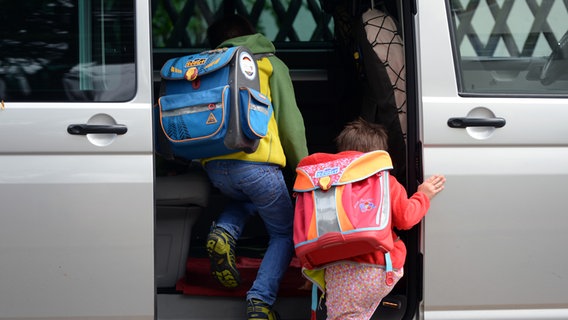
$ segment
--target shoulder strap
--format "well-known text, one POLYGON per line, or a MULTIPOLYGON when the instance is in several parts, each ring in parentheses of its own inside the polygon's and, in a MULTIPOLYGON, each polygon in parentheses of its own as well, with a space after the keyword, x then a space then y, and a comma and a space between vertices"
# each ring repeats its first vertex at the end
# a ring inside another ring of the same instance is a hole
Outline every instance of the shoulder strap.
POLYGON ((253 56, 254 56, 256 60, 260 60, 265 57, 269 57, 274 56, 274 53, 256 53, 258 54, 253 54, 253 56))

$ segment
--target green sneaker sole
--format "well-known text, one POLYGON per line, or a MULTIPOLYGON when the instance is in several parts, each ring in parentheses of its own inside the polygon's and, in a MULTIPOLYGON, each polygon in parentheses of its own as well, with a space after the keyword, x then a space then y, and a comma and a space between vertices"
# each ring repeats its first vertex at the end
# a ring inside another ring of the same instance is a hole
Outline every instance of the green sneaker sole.
POLYGON ((214 234, 213 236, 208 239, 206 246, 211 265, 211 274, 221 285, 227 288, 237 288, 240 284, 240 276, 233 259, 231 259, 231 253, 232 249, 229 243, 224 240, 222 236, 214 234))

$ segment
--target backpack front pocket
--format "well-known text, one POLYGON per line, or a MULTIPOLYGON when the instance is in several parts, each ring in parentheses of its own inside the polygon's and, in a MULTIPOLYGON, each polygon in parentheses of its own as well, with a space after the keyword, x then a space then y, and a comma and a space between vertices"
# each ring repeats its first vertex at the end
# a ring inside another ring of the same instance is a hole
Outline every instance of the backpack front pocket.
POLYGON ((229 95, 229 86, 223 86, 208 90, 188 93, 176 94, 164 96, 159 99, 160 111, 160 120, 162 128, 168 139, 174 142, 178 142, 197 141, 207 139, 223 139, 227 128, 227 120, 229 113, 228 107, 229 95))
POLYGON ((250 139, 260 139, 267 135, 268 128, 268 124, 273 112, 272 104, 266 96, 255 90, 250 88, 240 88, 239 93, 242 129, 245 135, 250 139))

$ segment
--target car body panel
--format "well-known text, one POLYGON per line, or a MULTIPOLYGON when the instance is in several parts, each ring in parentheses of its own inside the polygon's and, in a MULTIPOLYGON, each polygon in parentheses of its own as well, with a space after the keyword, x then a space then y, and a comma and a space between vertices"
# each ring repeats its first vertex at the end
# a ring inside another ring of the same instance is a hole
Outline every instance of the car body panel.
POLYGON ((123 102, 21 102, 3 101, 0 117, 0 201, 2 205, 0 223, 0 319, 154 319, 154 257, 153 234, 154 226, 152 116, 152 78, 149 2, 136 1, 136 60, 144 63, 136 63, 136 95, 131 100, 123 102), (125 134, 102 134, 72 135, 66 130, 70 124, 123 124, 128 128, 125 134))
POLYGON ((568 128, 564 123, 568 116, 566 89, 564 95, 548 97, 504 95, 469 95, 458 92, 458 80, 449 24, 442 14, 446 12, 446 4, 442 1, 419 5, 417 21, 421 123, 422 154, 424 175, 443 174, 447 177, 446 189, 432 201, 432 206, 423 224, 424 282, 424 310, 426 319, 554 319, 566 316, 568 308, 568 256, 563 253, 563 244, 568 243, 568 233, 563 231, 568 222, 568 218, 565 214, 564 185, 568 178, 568 128), (502 128, 484 127, 454 128, 448 126, 448 120, 455 117, 502 118, 507 122, 502 128), (514 313, 507 311, 525 309, 514 313))

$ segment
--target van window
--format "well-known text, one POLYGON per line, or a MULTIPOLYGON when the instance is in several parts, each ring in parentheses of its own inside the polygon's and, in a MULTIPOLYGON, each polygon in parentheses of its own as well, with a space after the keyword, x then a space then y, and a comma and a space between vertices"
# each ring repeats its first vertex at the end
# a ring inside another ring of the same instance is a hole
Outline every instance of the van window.
POLYGON ((135 94, 134 44, 134 0, 115 1, 111 0, 58 1, 50 0, 40 1, 7 1, 3 3, 0 18, 2 25, 0 29, 0 100, 14 102, 113 101, 117 102, 130 100, 135 94))
POLYGON ((321 116, 321 110, 335 109, 340 100, 337 96, 345 90, 337 90, 335 83, 328 81, 331 77, 331 73, 343 68, 336 60, 334 33, 335 26, 332 16, 324 10, 326 1, 297 0, 247 1, 197 1, 175 0, 152 0, 152 27, 154 82, 154 97, 160 97, 160 80, 159 71, 166 61, 171 58, 200 52, 211 48, 206 37, 207 27, 226 13, 237 13, 247 18, 259 33, 264 34, 275 45, 277 56, 284 61, 290 70, 290 75, 293 81, 297 104, 301 110, 305 123, 311 124, 306 128, 308 139, 308 147, 311 152, 324 151, 333 151, 332 137, 337 133, 335 129, 329 131, 329 119, 321 116))
POLYGON ((316 43, 329 42, 333 40, 333 21, 330 15, 325 14, 317 1, 289 1, 284 0, 268 1, 202 1, 165 0, 161 1, 153 1, 153 48, 197 48, 201 49, 210 47, 206 38, 206 28, 225 12, 236 12, 246 17, 256 27, 257 31, 263 34, 274 42, 276 46, 291 44, 295 46, 304 46, 316 43))
POLYGON ((449 4, 452 16, 451 21, 458 67, 457 71, 459 90, 462 95, 494 95, 498 94, 517 95, 564 95, 568 93, 568 26, 565 22, 568 17, 568 2, 559 0, 537 1, 485 1, 451 0, 449 4))

